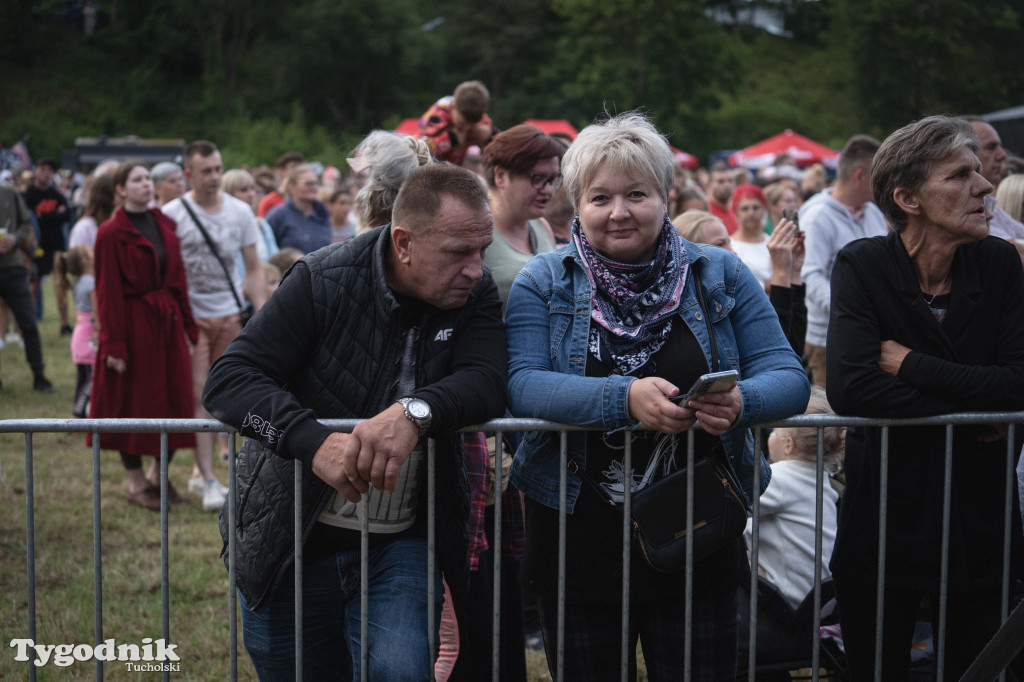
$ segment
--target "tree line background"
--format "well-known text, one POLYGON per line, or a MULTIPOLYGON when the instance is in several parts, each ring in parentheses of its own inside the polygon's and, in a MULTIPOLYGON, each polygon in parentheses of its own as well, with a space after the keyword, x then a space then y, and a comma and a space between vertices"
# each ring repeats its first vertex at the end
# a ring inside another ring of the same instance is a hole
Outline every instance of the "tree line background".
POLYGON ((372 128, 393 129, 403 117, 415 117, 462 80, 480 79, 492 90, 491 116, 501 128, 532 118, 564 118, 581 128, 602 112, 644 107, 675 146, 706 159, 710 151, 743 147, 788 127, 836 148, 858 131, 881 137, 914 118, 933 113, 981 113, 1024 103, 1023 0, 587 0, 185 0, 101 0, 101 25, 89 35, 73 20, 75 3, 61 0, 6 0, 0 27, 0 144, 9 145, 26 136, 33 156, 57 156, 78 137, 136 135, 155 138, 212 139, 221 145, 227 164, 272 162, 282 151, 295 149, 326 163, 339 163, 372 128), (782 10, 790 38, 773 37, 743 20, 758 5, 782 10), (723 25, 707 17, 709 8, 735 20, 723 25))

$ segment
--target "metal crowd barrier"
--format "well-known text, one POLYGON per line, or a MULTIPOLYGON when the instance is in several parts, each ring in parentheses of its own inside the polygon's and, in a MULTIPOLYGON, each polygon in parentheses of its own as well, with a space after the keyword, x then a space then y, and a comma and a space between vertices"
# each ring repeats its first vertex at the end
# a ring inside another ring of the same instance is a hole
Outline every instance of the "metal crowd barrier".
MULTIPOLYGON (((881 426, 882 445, 879 514, 875 680, 881 679, 881 643, 884 602, 886 550, 885 543, 889 427, 937 425, 946 426, 945 479, 939 629, 935 637, 936 679, 944 680, 945 610, 948 588, 949 518, 953 426, 972 424, 1008 424, 1002 576, 1002 623, 1007 621, 1010 603, 1010 549, 1016 453, 1013 448, 1015 424, 1024 423, 1024 412, 968 413, 909 419, 872 419, 827 415, 801 415, 755 428, 756 447, 760 449, 771 427, 812 427, 818 430, 815 566, 811 669, 812 680, 818 680, 820 664, 820 628, 823 501, 823 428, 830 426, 881 426)), ((36 636, 36 603, 34 515, 33 442, 34 433, 161 432, 160 509, 161 565, 161 624, 164 641, 171 641, 169 618, 167 459, 167 433, 229 431, 229 503, 227 507, 229 527, 233 528, 238 499, 235 475, 236 432, 218 421, 187 419, 25 419, 0 421, 0 432, 25 434, 27 617, 28 639, 36 636)), ((496 432, 495 446, 500 449, 502 432, 555 431, 560 433, 561 478, 560 482, 558 584, 559 597, 555 681, 564 682, 564 619, 567 456, 567 433, 587 430, 535 419, 498 419, 462 430, 496 432)), ((100 439, 93 440, 94 639, 97 644, 104 642, 102 611, 102 529, 100 511, 100 439)), ((296 540, 294 556, 296 679, 302 679, 302 579, 303 557, 301 542, 302 465, 296 460, 294 529, 296 540)), ((425 629, 431 651, 436 649, 434 628, 435 504, 436 499, 434 440, 428 441, 428 614, 425 629)), ((629 518, 631 496, 627 485, 622 528, 623 556, 620 680, 628 680, 631 529, 629 518)), ((496 498, 494 510, 494 540, 492 680, 499 681, 502 504, 496 498)), ((749 682, 756 680, 757 586, 759 496, 753 500, 753 530, 749 636, 747 672, 749 682)), ((237 602, 234 576, 235 536, 229 537, 229 645, 231 680, 238 679, 238 645, 237 602)), ((691 679, 692 601, 693 564, 688 559, 684 574, 687 598, 684 627, 686 652, 682 679, 691 679)), ((368 611, 368 519, 362 515, 361 614, 368 611)), ((365 617, 361 629, 360 669, 363 682, 368 679, 368 647, 365 617)), ((322 420, 323 424, 337 431, 351 431, 360 420, 322 420)), ((631 438, 627 438, 624 453, 624 470, 632 470, 631 438)), ((689 470, 693 472, 693 433, 688 436, 687 455, 689 470)), ((495 490, 503 490, 501 466, 495 469, 495 490)), ((104 661, 95 660, 96 680, 103 679, 104 661)), ((692 472, 689 480, 688 515, 692 522, 692 472)), ((754 482, 760 479, 760 461, 755 457, 754 482)), ((28 663, 29 680, 36 680, 36 668, 28 663)), ((692 527, 687 528, 688 549, 692 548, 692 527)), ((170 673, 165 670, 162 679, 170 680, 170 673)))

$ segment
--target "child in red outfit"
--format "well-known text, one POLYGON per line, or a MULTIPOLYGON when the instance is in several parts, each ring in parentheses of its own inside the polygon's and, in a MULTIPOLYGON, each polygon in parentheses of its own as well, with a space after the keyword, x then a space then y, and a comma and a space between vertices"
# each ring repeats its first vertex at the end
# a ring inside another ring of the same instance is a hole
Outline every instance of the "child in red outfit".
POLYGON ((427 142, 431 153, 436 159, 462 165, 469 147, 475 145, 483 149, 498 131, 487 114, 489 103, 489 91, 480 81, 468 81, 460 84, 451 96, 441 97, 419 120, 418 136, 427 142))

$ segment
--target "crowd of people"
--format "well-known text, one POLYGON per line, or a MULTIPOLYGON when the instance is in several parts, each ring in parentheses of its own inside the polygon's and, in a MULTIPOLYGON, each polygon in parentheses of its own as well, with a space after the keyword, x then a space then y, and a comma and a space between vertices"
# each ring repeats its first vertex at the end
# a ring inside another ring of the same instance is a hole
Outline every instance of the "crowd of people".
MULTIPOLYGON (((0 328, 6 342, 22 344, 38 391, 54 391, 44 371, 37 321, 42 279, 55 272, 55 305, 78 375, 67 409, 77 417, 195 417, 220 419, 246 437, 236 465, 241 504, 232 529, 222 513, 221 534, 238 533, 237 572, 245 645, 261 679, 288 678, 294 669, 291 505, 293 460, 303 464, 304 668, 311 679, 355 679, 360 671, 360 501, 370 517, 369 665, 371 679, 481 680, 490 676, 493 547, 503 547, 501 680, 525 680, 524 641, 538 630, 554 672, 559 628, 568 680, 619 679, 622 587, 621 516, 583 477, 621 499, 627 484, 634 496, 681 468, 689 430, 699 457, 720 450, 741 483, 745 505, 760 497, 758 562, 750 567, 751 530, 696 563, 690 591, 679 574, 655 571, 635 551, 630 576, 629 667, 639 642, 650 680, 678 679, 687 655, 696 680, 734 679, 739 651, 742 586, 752 571, 770 582, 794 610, 819 580, 834 581, 847 659, 857 680, 874 674, 878 498, 889 490, 883 678, 906 679, 913 626, 924 604, 937 622, 943 505, 952 517, 944 670, 960 675, 999 625, 1007 425, 957 427, 953 441, 953 489, 943 498, 944 427, 893 427, 888 481, 879 480, 881 436, 875 427, 826 428, 821 491, 815 429, 776 429, 758 451, 752 427, 802 413, 889 417, 1024 409, 1024 323, 1014 322, 1024 288, 1024 174, 1003 174, 1009 160, 992 125, 974 117, 929 116, 882 140, 856 134, 845 144, 830 182, 823 167, 800 169, 788 157, 756 172, 719 163, 693 172, 682 167, 653 121, 636 112, 612 116, 566 139, 524 123, 501 131, 487 115, 488 90, 473 80, 428 108, 414 137, 374 130, 354 150, 345 173, 285 152, 271 174, 225 167, 214 142, 192 141, 176 162, 100 164, 74 191, 49 159, 40 159, 21 190, 0 185, 0 328), (559 584, 559 434, 460 433, 458 429, 508 414, 588 427, 570 434, 564 586, 559 584), (426 439, 437 443, 437 570, 427 593, 426 439), (736 370, 733 387, 680 403, 672 400, 704 373, 736 370), (432 593, 441 652, 428 650, 422 629, 432 593), (351 433, 335 433, 318 423, 325 418, 365 418, 351 433), (685 651, 686 611, 694 615, 693 647, 685 651), (491 521, 500 503, 505 526, 495 538, 491 521), (815 534, 822 536, 822 564, 815 565, 815 534), (635 468, 625 471, 626 435, 635 468)), ((158 436, 104 433, 99 446, 119 452, 128 477, 128 503, 160 509, 158 436)), ((217 435, 171 434, 167 453, 192 448, 195 464, 189 486, 207 510, 222 509, 227 488, 212 473, 217 435)), ((1022 548, 1021 518, 1014 514, 1012 534, 1014 556, 1022 548)), ((185 500, 171 484, 168 502, 185 500)))

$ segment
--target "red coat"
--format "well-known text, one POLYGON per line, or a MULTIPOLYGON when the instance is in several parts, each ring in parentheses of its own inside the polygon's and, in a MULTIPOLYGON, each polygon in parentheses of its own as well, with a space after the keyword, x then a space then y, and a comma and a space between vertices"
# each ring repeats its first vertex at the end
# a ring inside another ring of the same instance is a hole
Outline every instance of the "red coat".
MULTIPOLYGON (((90 416, 94 418, 191 418, 195 414, 190 357, 185 335, 195 343, 198 334, 188 299, 186 277, 174 222, 156 209, 152 211, 163 237, 166 255, 165 275, 162 282, 155 248, 150 241, 139 232, 121 208, 99 227, 95 244, 95 264, 97 315, 100 326, 99 345, 93 379, 90 416), (126 359, 128 368, 121 374, 106 366, 107 357, 126 359)), ((134 454, 159 455, 160 433, 107 433, 100 436, 101 447, 134 454)), ((195 447, 194 434, 169 434, 169 449, 195 447)), ((91 445, 91 434, 86 441, 91 445)))

